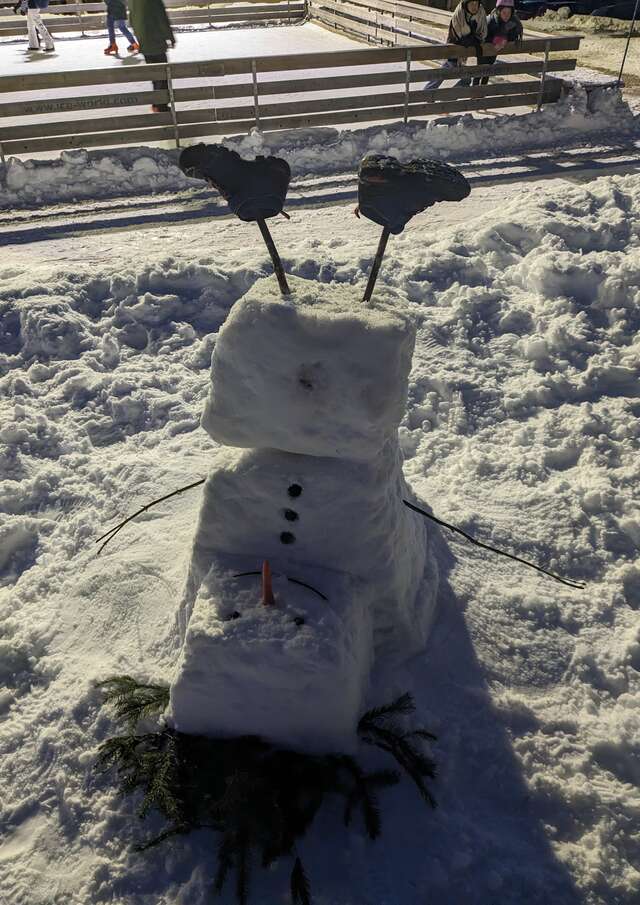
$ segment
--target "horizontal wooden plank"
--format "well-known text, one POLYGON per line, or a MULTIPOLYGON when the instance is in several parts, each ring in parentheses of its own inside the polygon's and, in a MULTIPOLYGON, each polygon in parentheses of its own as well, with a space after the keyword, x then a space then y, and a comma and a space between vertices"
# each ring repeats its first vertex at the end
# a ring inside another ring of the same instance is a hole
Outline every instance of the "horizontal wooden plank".
POLYGON ((119 116, 106 116, 98 118, 74 120, 65 120, 57 122, 41 121, 37 124, 3 127, 2 134, 3 145, 7 141, 73 134, 80 135, 86 133, 107 132, 115 134, 122 131, 157 126, 170 125, 173 121, 170 113, 154 113, 148 112, 143 114, 119 116))
POLYGON ((3 142, 2 145, 5 156, 20 155, 69 149, 105 147, 118 147, 130 144, 144 146, 153 143, 175 140, 175 131, 173 126, 169 127, 162 127, 127 131, 120 133, 98 133, 86 135, 69 135, 39 139, 18 140, 3 142))
MULTIPOLYGON (((46 11, 46 15, 84 15, 94 13, 105 13, 105 2, 55 3, 50 3, 46 11)), ((164 0, 164 4, 170 14, 175 9, 216 7, 233 9, 234 5, 239 5, 228 0, 164 0)), ((17 18, 13 12, 14 0, 6 0, 6 3, 0 3, 0 18, 17 18)), ((275 5, 283 5, 286 0, 239 0, 243 4, 263 4, 269 1, 275 5)))
MULTIPOLYGON (((31 140, 13 140, 2 143, 5 155, 34 153, 85 147, 106 147, 130 144, 147 144, 154 142, 172 141, 174 134, 173 127, 162 126, 140 130, 129 130, 119 133, 99 133, 84 135, 73 135, 31 140)), ((401 120, 404 114, 404 106, 373 108, 368 110, 312 114, 304 116, 275 117, 264 121, 262 128, 266 132, 314 126, 393 120, 401 120)), ((227 135, 246 134, 256 125, 253 118, 245 121, 219 122, 209 122, 179 126, 179 133, 182 139, 197 138, 214 135, 227 135)), ((410 106, 410 118, 487 108, 487 102, 481 98, 414 105, 410 106)), ((490 109, 520 106, 531 106, 536 96, 529 94, 493 98, 490 109)), ((543 100, 547 103, 555 100, 558 88, 553 87, 553 93, 546 92, 543 100)))
MULTIPOLYGON (((254 7, 241 6, 235 9, 231 7, 223 12, 216 9, 208 10, 183 10, 172 12, 169 17, 173 25, 180 26, 190 24, 202 24, 247 21, 263 21, 269 19, 281 19, 302 18, 304 14, 304 5, 299 3, 289 5, 285 4, 265 4, 263 0, 263 5, 254 7)), ((101 16, 83 16, 79 17, 75 15, 68 17, 58 17, 54 20, 44 15, 43 22, 52 34, 85 31, 100 31, 106 29, 106 14, 101 16)), ((22 18, 5 21, 0 20, 0 37, 7 37, 24 34, 26 26, 22 18)))
MULTIPOLYGON (((261 125, 268 129, 268 118, 336 111, 355 110, 361 111, 373 108, 396 106, 405 103, 405 94, 402 90, 371 95, 330 98, 259 105, 259 113, 261 125)), ((485 101, 485 106, 491 107, 493 98, 511 95, 537 95, 539 91, 539 83, 534 81, 493 85, 487 92, 487 86, 474 86, 467 88, 440 89, 436 91, 410 91, 409 96, 410 109, 414 109, 411 105, 482 97, 485 101)), ((177 114, 178 124, 185 124, 209 121, 220 122, 249 118, 253 115, 254 105, 245 105, 240 107, 182 111, 177 114)))
POLYGON ((79 111, 90 111, 100 109, 132 107, 146 105, 167 103, 169 99, 167 91, 153 91, 149 90, 122 94, 107 94, 69 98, 62 97, 40 100, 38 99, 0 104, 0 117, 40 116, 79 111))
MULTIPOLYGON (((275 117, 261 121, 261 127, 264 132, 332 125, 361 123, 388 120, 402 120, 404 115, 404 105, 395 107, 381 107, 364 110, 313 114, 302 116, 275 117)), ((538 97, 534 94, 495 97, 488 108, 485 99, 454 101, 414 105, 410 107, 410 119, 447 113, 521 106, 532 106, 538 97)), ((192 138, 208 135, 233 135, 247 133, 255 126, 255 119, 242 121, 203 123, 179 126, 180 138, 192 138)), ((545 95, 545 102, 551 102, 556 99, 550 95, 545 95)))

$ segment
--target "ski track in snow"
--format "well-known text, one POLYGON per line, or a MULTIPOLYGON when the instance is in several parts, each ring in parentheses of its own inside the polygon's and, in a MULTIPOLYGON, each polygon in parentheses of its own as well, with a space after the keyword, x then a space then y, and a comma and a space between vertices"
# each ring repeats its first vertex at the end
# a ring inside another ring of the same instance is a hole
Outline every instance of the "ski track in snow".
MULTIPOLYGON (((409 689, 416 695, 420 721, 437 734, 437 811, 427 810, 407 782, 383 796, 383 837, 370 844, 358 823, 346 831, 329 808, 302 847, 318 905, 578 905, 634 905, 640 895, 638 868, 640 685, 640 462, 640 344, 640 177, 608 177, 576 188, 560 181, 487 190, 465 208, 444 205, 422 215, 390 243, 379 283, 403 292, 419 327, 407 411, 400 433, 407 479, 437 515, 490 542, 589 585, 577 592, 442 532, 438 542, 443 573, 438 619, 427 651, 390 676, 379 672, 370 695, 373 704, 409 689)), ((117 798, 110 780, 90 773, 97 745, 115 730, 91 683, 119 671, 150 680, 168 679, 174 657, 168 644, 199 504, 198 489, 138 517, 97 559, 94 539, 138 506, 206 474, 214 444, 197 425, 208 388, 208 365, 215 334, 232 305, 270 266, 253 226, 223 219, 71 238, 5 250, 0 268, 0 840, 3 905, 201 905, 210 900, 215 846, 207 833, 138 856, 128 846, 154 830, 153 819, 139 825, 131 802, 117 798)), ((287 270, 301 277, 364 286, 379 229, 337 206, 297 211, 292 222, 271 221, 287 270)), ((254 877, 252 902, 287 902, 287 865, 254 877)))

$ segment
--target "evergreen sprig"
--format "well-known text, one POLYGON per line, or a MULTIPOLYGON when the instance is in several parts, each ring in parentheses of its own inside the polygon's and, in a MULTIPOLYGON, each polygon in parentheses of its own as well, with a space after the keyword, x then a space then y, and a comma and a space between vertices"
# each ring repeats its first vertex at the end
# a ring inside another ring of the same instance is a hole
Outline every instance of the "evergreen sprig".
POLYGON ((435 740, 436 736, 424 729, 419 728, 407 732, 399 721, 403 717, 413 714, 415 707, 413 697, 406 692, 389 705, 369 710, 363 715, 358 724, 358 735, 363 742, 378 747, 393 756, 398 763, 413 781, 418 789, 422 798, 434 808, 436 803, 426 784, 425 779, 434 779, 436 775, 436 766, 434 761, 417 748, 414 739, 435 740))
MULTIPOLYGON (((256 736, 216 739, 182 734, 166 727, 137 736, 134 731, 137 721, 160 713, 168 704, 167 686, 139 684, 128 675, 101 682, 106 701, 131 731, 124 736, 108 739, 99 748, 96 770, 117 770, 122 795, 140 791, 142 798, 138 812, 141 818, 155 810, 168 822, 159 834, 137 847, 143 851, 174 836, 206 827, 220 832, 214 890, 218 894, 233 874, 237 905, 248 903, 252 867, 258 857, 265 868, 284 855, 294 859, 290 879, 291 905, 311 905, 310 883, 295 845, 308 830, 327 797, 340 796, 345 800, 344 821, 347 826, 359 810, 368 836, 374 840, 382 832, 378 791, 399 782, 399 773, 391 769, 366 773, 353 757, 344 754, 312 755, 281 749, 256 736)), ((424 730, 403 731, 395 720, 414 711, 413 699, 405 694, 391 705, 366 712, 357 727, 362 740, 390 752, 417 784, 426 800, 434 804, 423 779, 434 775, 434 764, 416 748, 413 738, 434 738, 424 730)))
POLYGON ((133 730, 142 719, 158 716, 165 710, 169 702, 169 686, 139 683, 129 675, 113 676, 95 685, 103 690, 105 702, 115 708, 116 718, 127 723, 129 729, 133 730))

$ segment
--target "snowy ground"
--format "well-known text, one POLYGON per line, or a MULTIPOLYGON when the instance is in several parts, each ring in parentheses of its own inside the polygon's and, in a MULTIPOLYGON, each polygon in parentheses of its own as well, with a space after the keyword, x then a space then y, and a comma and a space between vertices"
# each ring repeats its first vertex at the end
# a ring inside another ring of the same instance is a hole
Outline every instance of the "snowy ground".
MULTIPOLYGON (((419 325, 407 414, 401 430, 407 479, 435 513, 492 542, 588 585, 578 592, 442 534, 438 545, 444 575, 438 619, 428 650, 391 677, 378 675, 371 699, 376 703, 408 688, 416 695, 420 719, 439 736, 433 752, 439 763, 436 812, 425 811, 407 784, 385 796, 382 840, 369 844, 358 826, 343 832, 330 813, 303 847, 319 905, 634 905, 640 896, 638 863, 640 696, 640 522, 639 475, 640 177, 636 173, 572 186, 565 178, 523 184, 507 179, 477 184, 468 201, 427 211, 391 242, 380 280, 402 292, 419 325)), ((71 209, 57 212, 58 232, 38 231, 28 212, 14 243, 6 236, 0 268, 0 682, 0 758, 0 858, 3 905, 203 905, 210 900, 214 847, 208 835, 138 856, 128 846, 143 833, 107 781, 90 775, 96 745, 114 730, 90 683, 115 671, 166 680, 173 662, 167 646, 199 503, 198 489, 155 509, 132 525, 96 560, 94 539, 133 508, 206 474, 213 445, 198 423, 207 389, 211 344, 230 307, 269 267, 255 228, 227 218, 182 217, 166 196, 155 219, 139 207, 110 211, 93 201, 85 221, 71 209)), ((375 225, 354 219, 350 202, 317 207, 336 188, 325 178, 272 229, 288 270, 302 277, 362 286, 379 234, 375 225)), ((281 866, 254 886, 255 903, 285 902, 287 871, 281 866)))

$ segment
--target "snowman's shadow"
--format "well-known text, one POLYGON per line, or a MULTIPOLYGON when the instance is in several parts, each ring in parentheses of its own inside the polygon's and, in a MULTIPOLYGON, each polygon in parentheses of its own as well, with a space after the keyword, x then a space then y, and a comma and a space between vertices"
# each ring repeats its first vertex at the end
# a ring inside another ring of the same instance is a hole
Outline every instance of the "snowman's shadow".
MULTIPOLYGON (((412 691, 417 705, 416 722, 439 736, 431 752, 438 765, 438 778, 430 785, 439 806, 434 810, 426 806, 409 780, 383 794, 382 806, 382 835, 379 841, 366 843, 362 851, 362 876, 349 902, 396 905, 529 905, 579 905, 583 900, 564 865, 557 859, 544 832, 535 799, 527 787, 503 721, 492 704, 483 667, 479 662, 464 617, 464 601, 457 598, 447 578, 456 562, 442 530, 431 525, 434 551, 440 567, 438 610, 426 651, 398 670, 377 671, 372 684, 373 704, 385 703, 404 691, 412 691)), ((537 726, 532 715, 533 724, 523 727, 528 731, 537 726)), ((312 868, 321 869, 318 860, 312 868)))

